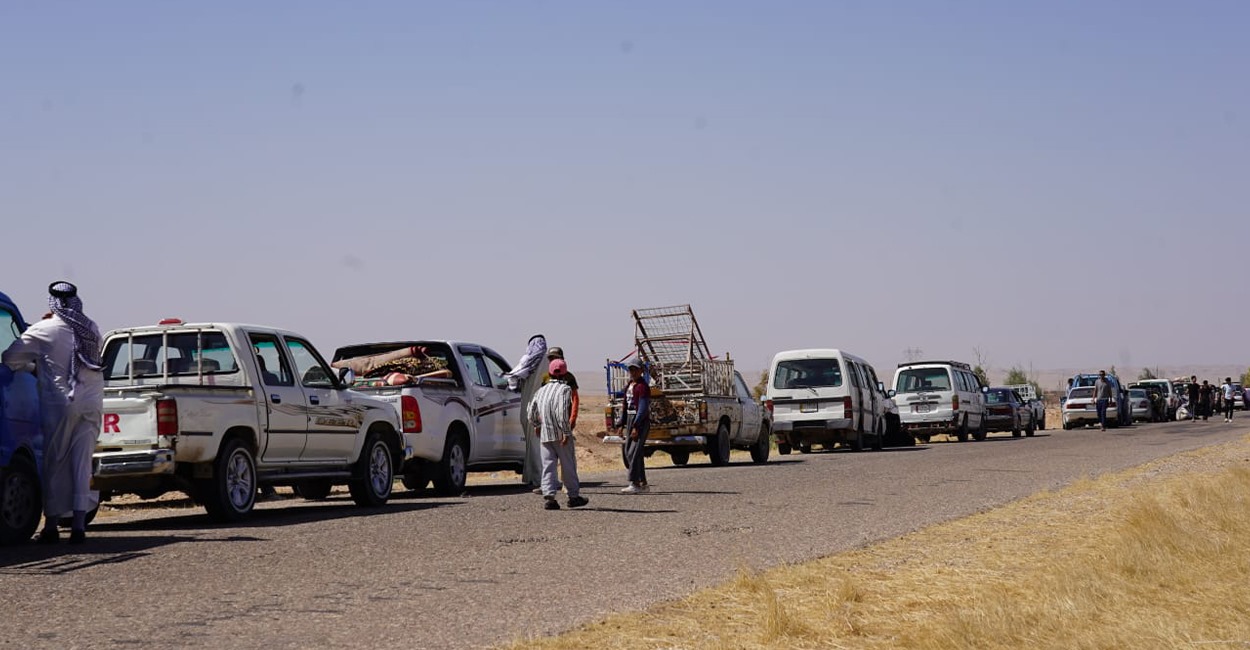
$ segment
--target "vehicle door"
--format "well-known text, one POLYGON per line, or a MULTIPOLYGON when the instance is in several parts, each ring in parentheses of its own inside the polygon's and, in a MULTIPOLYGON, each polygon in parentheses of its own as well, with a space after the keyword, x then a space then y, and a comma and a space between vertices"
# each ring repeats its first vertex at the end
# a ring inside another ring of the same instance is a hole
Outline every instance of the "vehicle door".
POLYGON ((261 460, 267 463, 293 463, 299 460, 306 444, 308 431, 307 400, 301 387, 296 384, 290 364, 281 343, 275 334, 252 332, 248 334, 253 351, 253 356, 258 372, 258 385, 255 391, 264 404, 262 415, 265 419, 265 438, 261 452, 261 460))
POLYGON ((490 350, 483 349, 485 362, 490 379, 504 404, 498 423, 499 453, 506 458, 523 458, 525 454, 525 432, 527 428, 523 420, 527 406, 523 401, 521 393, 508 390, 508 382, 504 376, 511 367, 502 357, 490 350))
POLYGON ((849 393, 852 398, 852 411, 853 415, 852 428, 858 430, 865 426, 864 411, 863 379, 858 364, 854 361, 847 358, 847 363, 850 388, 849 393))
POLYGON ((354 458, 355 446, 359 430, 363 423, 363 413, 351 401, 352 395, 347 391, 339 390, 329 367, 311 344, 304 340, 288 336, 283 338, 294 368, 294 373, 307 399, 308 432, 307 440, 300 459, 305 462, 346 464, 354 458))
POLYGON ((470 454, 473 458, 483 460, 497 460, 501 455, 504 447, 501 437, 504 431, 503 414, 509 405, 502 392, 494 384, 481 349, 475 346, 461 346, 459 350, 465 367, 467 384, 474 421, 474 437, 472 441, 470 454))
MULTIPOLYGON (((0 389, 0 458, 7 461, 18 446, 27 445, 37 456, 37 463, 42 454, 39 414, 39 399, 36 379, 31 372, 23 370, 15 373, 12 382, 0 389)), ((0 305, 0 351, 5 350, 20 337, 25 325, 18 312, 0 305)))
POLYGON ((739 422, 739 428, 736 439, 749 444, 757 441, 761 430, 761 406, 740 374, 735 371, 735 391, 740 407, 741 416, 739 422))
POLYGON ((867 382, 869 392, 872 397, 872 407, 871 412, 873 424, 873 431, 885 431, 884 421, 884 414, 886 409, 885 402, 886 398, 879 387, 881 383, 872 366, 864 366, 867 382))

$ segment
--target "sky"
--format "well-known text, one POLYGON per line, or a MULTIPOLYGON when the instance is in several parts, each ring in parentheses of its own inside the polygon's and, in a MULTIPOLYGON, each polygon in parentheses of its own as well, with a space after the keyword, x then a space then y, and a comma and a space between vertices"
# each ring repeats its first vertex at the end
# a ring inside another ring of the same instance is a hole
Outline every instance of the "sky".
POLYGON ((1041 368, 1250 363, 1240 335, 1248 320, 1245 255, 1250 238, 1250 2, 1206 1, 653 1, 77 3, 0 2, 0 286, 34 319, 44 310, 47 283, 64 277, 78 284, 88 312, 104 329, 153 323, 164 317, 266 324, 301 331, 329 356, 336 346, 369 341, 439 337, 480 342, 516 360, 533 332, 566 349, 572 369, 592 370, 631 351, 633 308, 691 303, 712 349, 758 371, 781 349, 837 346, 888 370, 914 348, 926 356, 1041 368))

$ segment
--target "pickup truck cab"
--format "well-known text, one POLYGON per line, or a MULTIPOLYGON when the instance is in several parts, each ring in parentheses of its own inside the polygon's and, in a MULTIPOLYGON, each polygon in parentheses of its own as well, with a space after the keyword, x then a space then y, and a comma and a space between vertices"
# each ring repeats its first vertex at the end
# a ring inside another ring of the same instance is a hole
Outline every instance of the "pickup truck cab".
POLYGON ((353 390, 383 403, 400 417, 413 451, 401 468, 404 485, 411 490, 424 490, 432 481, 437 492, 444 495, 456 495, 463 492, 469 471, 522 471, 526 452, 522 413, 525 406, 520 393, 509 390, 504 374, 512 367, 504 357, 488 347, 473 343, 435 340, 359 344, 339 348, 334 355, 334 366, 343 366, 346 360, 385 355, 406 349, 421 350, 430 367, 446 370, 444 377, 423 377, 398 385, 369 378, 389 375, 390 368, 384 365, 368 377, 345 374, 343 379, 353 390))
MULTIPOLYGON (((39 475, 43 449, 39 415, 39 399, 35 376, 28 369, 15 372, 11 381, 0 385, 0 545, 19 543, 30 539, 37 527, 42 510, 41 485, 39 475)), ((8 348, 25 330, 27 326, 18 308, 7 295, 0 293, 0 352, 8 348)))
POLYGON ((270 327, 232 323, 187 324, 170 318, 157 325, 114 330, 103 341, 105 392, 103 422, 94 457, 94 484, 104 497, 125 492, 152 499, 170 490, 181 490, 203 505, 214 520, 231 521, 245 517, 253 508, 259 485, 290 485, 307 498, 325 498, 334 485, 347 484, 354 501, 361 506, 383 505, 390 496, 394 471, 412 451, 400 433, 399 420, 391 406, 349 390, 335 376, 309 341, 296 333, 270 327))

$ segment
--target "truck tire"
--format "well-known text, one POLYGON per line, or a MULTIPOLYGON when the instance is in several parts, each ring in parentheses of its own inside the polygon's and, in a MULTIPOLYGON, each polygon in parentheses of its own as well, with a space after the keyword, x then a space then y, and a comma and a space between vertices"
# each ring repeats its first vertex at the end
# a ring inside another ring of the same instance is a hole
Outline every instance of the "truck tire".
POLYGON ((1012 430, 1012 434, 1013 438, 1017 438, 1021 436, 1021 429, 1018 422, 1016 422, 1012 430))
POLYGON ((863 452, 863 443, 864 433, 861 431, 853 431, 854 437, 847 442, 852 452, 863 452))
POLYGON ((753 464, 762 464, 768 461, 771 450, 771 436, 767 425, 761 425, 761 430, 758 439, 755 444, 751 447, 750 452, 753 464))
POLYGON ((798 448, 801 454, 812 454, 812 444, 809 442, 798 442, 798 448))
POLYGON ((1036 429, 1036 427, 1034 422, 1031 417, 1030 420, 1025 430, 1025 436, 1030 437, 1034 437, 1036 429))
POLYGON ((200 498, 210 517, 215 521, 224 523, 238 521, 249 515, 254 506, 258 487, 253 454, 244 442, 236 437, 225 442, 214 463, 212 478, 204 479, 200 485, 200 498))
POLYGON ((927 444, 931 441, 931 435, 926 433, 915 434, 915 439, 922 443, 927 444))
POLYGON ((707 451, 710 461, 713 466, 723 466, 729 463, 730 447, 730 434, 728 424, 724 422, 721 422, 714 437, 707 442, 707 451))
POLYGON ((433 479, 436 491, 443 496, 455 496, 463 492, 467 476, 467 445, 462 434, 456 433, 449 436, 445 444, 443 456, 435 472, 433 479))
POLYGON ((0 471, 0 545, 10 545, 29 541, 38 527, 42 508, 42 501, 40 480, 31 462, 24 457, 13 458, 9 467, 0 471))
POLYGON ((356 505, 364 507, 376 507, 384 505, 388 500, 393 488, 394 478, 393 458, 391 449, 380 433, 375 431, 368 434, 353 473, 354 477, 348 481, 349 491, 356 505))
POLYGON ((685 450, 673 450, 669 452, 673 465, 678 466, 685 466, 688 464, 690 456, 690 452, 685 450))
POLYGON ((980 425, 976 431, 972 432, 972 436, 975 441, 984 441, 988 436, 989 430, 985 415, 983 413, 980 425))
POLYGON ((777 447, 779 455, 790 455, 791 451, 791 446, 787 443, 778 441, 777 447))
POLYGON ((955 436, 959 442, 967 442, 969 438, 969 431, 966 418, 961 425, 957 430, 955 436))
POLYGON ((1038 430, 1046 430, 1046 417, 1044 409, 1043 414, 1041 418, 1038 422, 1037 427, 1038 430))
POLYGON ((326 499, 331 493, 333 485, 329 479, 310 479, 296 484, 292 487, 295 495, 307 500, 318 501, 326 499))

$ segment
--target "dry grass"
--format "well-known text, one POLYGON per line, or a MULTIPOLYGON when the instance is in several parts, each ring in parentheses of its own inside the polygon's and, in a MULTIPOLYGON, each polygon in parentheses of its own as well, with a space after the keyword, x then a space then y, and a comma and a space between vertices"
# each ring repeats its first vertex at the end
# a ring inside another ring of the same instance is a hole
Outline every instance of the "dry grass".
POLYGON ((924 650, 963 648, 1250 648, 1250 439, 1167 459, 1134 470, 1093 480, 1085 478, 1059 492, 1041 494, 993 511, 941 525, 866 548, 807 563, 758 572, 744 567, 732 582, 640 613, 618 615, 558 637, 516 643, 515 648, 573 649, 676 648, 906 648, 924 650))

